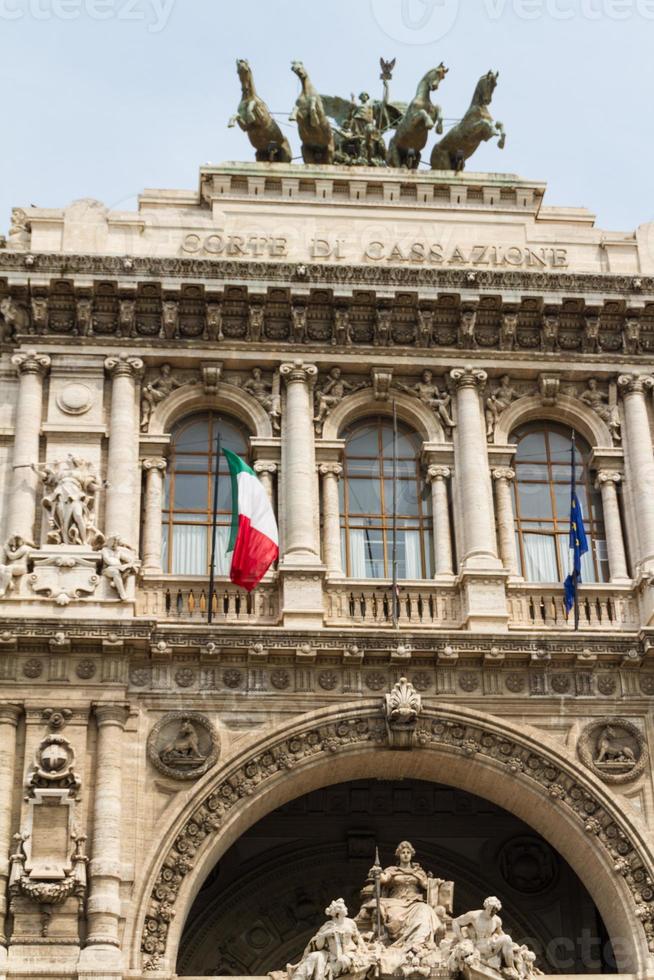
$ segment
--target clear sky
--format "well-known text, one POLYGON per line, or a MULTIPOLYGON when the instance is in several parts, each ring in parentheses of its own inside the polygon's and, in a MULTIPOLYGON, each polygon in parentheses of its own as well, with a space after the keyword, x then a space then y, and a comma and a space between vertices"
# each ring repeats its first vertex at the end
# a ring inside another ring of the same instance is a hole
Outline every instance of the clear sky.
MULTIPOLYGON (((591 208, 606 229, 628 230, 654 219, 654 127, 651 108, 654 89, 654 0, 325 0, 240 0, 0 0, 0 80, 3 96, 3 150, 0 162, 0 231, 7 232, 11 206, 60 207, 80 197, 94 197, 114 208, 131 208, 143 187, 196 188, 200 163, 252 158, 246 135, 225 125, 241 97, 234 59, 246 56, 254 67, 256 87, 273 111, 290 112, 299 86, 289 67, 291 59, 303 59, 320 92, 345 96, 364 89, 380 93, 379 56, 398 58, 391 95, 408 101, 423 73, 443 60, 451 70, 436 95, 448 119, 463 115, 479 77, 490 68, 501 71, 491 111, 507 127, 507 144, 501 152, 494 141, 483 146, 469 164, 470 170, 510 172, 548 182, 547 203, 591 208)), ((288 125, 293 148, 300 149, 293 125, 288 125)))

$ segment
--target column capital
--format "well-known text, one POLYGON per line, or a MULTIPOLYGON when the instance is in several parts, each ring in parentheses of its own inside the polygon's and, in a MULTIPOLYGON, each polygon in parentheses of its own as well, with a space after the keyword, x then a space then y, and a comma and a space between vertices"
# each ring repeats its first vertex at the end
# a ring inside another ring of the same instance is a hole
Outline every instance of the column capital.
POLYGON ((333 476, 339 479, 343 472, 343 468, 342 464, 335 462, 326 462, 320 464, 318 468, 321 475, 324 476, 333 476))
POLYGON ((124 729, 129 713, 129 708, 126 704, 118 703, 93 702, 93 708, 97 723, 99 727, 112 724, 124 729))
POLYGON ((446 466, 430 465, 427 470, 427 477, 429 482, 444 481, 450 478, 451 474, 451 468, 446 466))
POLYGON ((457 388, 474 387, 483 387, 487 380, 487 374, 485 370, 468 365, 464 367, 454 369, 450 371, 450 377, 455 384, 457 388))
POLYGON ((257 474, 266 473, 272 475, 277 473, 278 468, 276 463, 267 461, 259 460, 254 463, 253 469, 257 474))
POLYGON ((51 364, 51 360, 49 356, 32 351, 28 351, 15 354, 12 358, 12 363, 16 369, 19 375, 28 374, 37 374, 44 376, 48 371, 51 364))
POLYGON ((597 472, 596 486, 599 488, 603 485, 611 483, 616 484, 620 483, 622 479, 622 474, 616 470, 602 469, 597 472))
POLYGON ((306 363, 300 359, 294 360, 296 361, 283 363, 280 368, 280 374, 285 380, 287 384, 296 383, 303 383, 307 385, 315 380, 319 371, 315 365, 306 363))
POLYGON ((492 472, 493 479, 498 481, 502 480, 509 481, 513 481, 515 478, 515 471, 509 467, 496 467, 492 472))
POLYGON ((654 377, 648 375, 626 374, 618 376, 617 384, 623 395, 628 395, 636 393, 644 393, 654 387, 654 377))
POLYGON ((147 457, 141 460, 141 467, 147 472, 154 470, 158 470, 165 473, 168 464, 166 459, 162 457, 147 457))
POLYGON ((12 724, 15 728, 17 725, 19 720, 23 713, 23 708, 20 704, 4 703, 0 705, 0 724, 12 724))
POLYGON ((106 358, 104 364, 106 370, 112 378, 126 376, 138 380, 142 375, 144 367, 143 361, 140 358, 131 356, 122 351, 120 354, 106 358))

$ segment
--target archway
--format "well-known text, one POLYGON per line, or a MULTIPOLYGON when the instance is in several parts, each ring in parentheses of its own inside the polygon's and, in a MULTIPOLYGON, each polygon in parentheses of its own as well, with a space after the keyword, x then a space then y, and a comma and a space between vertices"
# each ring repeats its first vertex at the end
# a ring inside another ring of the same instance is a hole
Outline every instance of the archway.
POLYGON ((216 772, 205 775, 173 819, 157 836, 135 906, 136 916, 131 923, 133 969, 173 971, 185 920, 204 881, 231 845, 257 821, 288 801, 325 786, 368 777, 424 779, 473 793, 513 813, 547 841, 572 868, 585 885, 608 929, 620 972, 645 974, 653 968, 648 943, 654 947, 654 890, 651 886, 653 865, 648 836, 634 812, 542 731, 512 724, 492 716, 447 704, 425 707, 419 720, 415 748, 407 753, 390 749, 380 700, 364 699, 302 715, 238 752, 216 772))
POLYGON ((303 950, 324 920, 323 910, 334 897, 343 896, 353 915, 361 903, 359 892, 379 846, 382 864, 395 863, 393 852, 398 841, 408 837, 417 849, 417 858, 424 869, 455 884, 455 914, 480 907, 485 897, 498 894, 503 899, 502 923, 517 942, 526 942, 538 955, 539 964, 546 973, 613 973, 615 964, 605 928, 590 896, 573 871, 539 835, 507 811, 469 793, 426 781, 366 779, 333 785, 297 798, 260 820, 235 842, 207 878, 187 918, 175 971, 180 976, 263 976, 299 959, 303 950))

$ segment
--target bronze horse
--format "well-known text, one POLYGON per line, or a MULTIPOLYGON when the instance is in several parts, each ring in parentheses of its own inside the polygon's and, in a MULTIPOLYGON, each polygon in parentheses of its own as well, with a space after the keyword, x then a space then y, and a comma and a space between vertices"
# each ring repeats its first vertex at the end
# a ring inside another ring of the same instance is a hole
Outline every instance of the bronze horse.
POLYGON ((437 133, 442 133, 443 127, 441 108, 431 102, 430 94, 438 88, 448 70, 442 62, 437 68, 432 69, 421 79, 414 98, 408 107, 399 123, 390 143, 387 160, 389 167, 417 169, 421 157, 421 153, 427 142, 429 131, 435 127, 437 133))
POLYGON ((299 134, 302 144, 302 156, 305 164, 331 164, 334 160, 335 146, 334 135, 320 95, 312 83, 302 62, 294 61, 290 69, 297 75, 302 85, 302 90, 290 117, 290 121, 297 121, 299 134))
POLYGON ((228 126, 232 127, 237 124, 248 136, 255 151, 256 160, 260 162, 276 162, 289 163, 293 159, 290 144, 273 118, 265 102, 258 96, 254 85, 252 71, 247 60, 239 59, 236 63, 242 90, 242 98, 236 114, 230 119, 228 126))
POLYGON ((499 73, 490 71, 479 79, 469 108, 461 121, 457 124, 434 146, 431 156, 431 170, 452 170, 459 172, 464 169, 466 160, 476 151, 482 141, 487 141, 495 136, 499 136, 498 147, 503 150, 506 139, 506 134, 502 123, 494 121, 487 107, 490 103, 496 86, 499 73))

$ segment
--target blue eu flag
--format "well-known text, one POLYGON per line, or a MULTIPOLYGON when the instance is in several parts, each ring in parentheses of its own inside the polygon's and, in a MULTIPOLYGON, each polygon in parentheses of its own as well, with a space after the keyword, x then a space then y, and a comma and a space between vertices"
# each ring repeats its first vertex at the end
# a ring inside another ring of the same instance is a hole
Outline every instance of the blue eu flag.
POLYGON ((576 606, 577 588, 581 581, 581 557, 589 551, 588 539, 585 529, 581 505, 576 490, 576 476, 575 441, 573 432, 572 445, 571 489, 570 527, 569 544, 572 555, 572 570, 565 580, 564 585, 564 596, 565 608, 568 613, 576 606))

